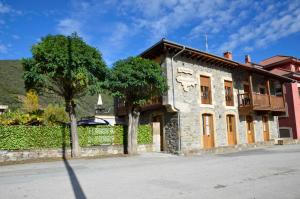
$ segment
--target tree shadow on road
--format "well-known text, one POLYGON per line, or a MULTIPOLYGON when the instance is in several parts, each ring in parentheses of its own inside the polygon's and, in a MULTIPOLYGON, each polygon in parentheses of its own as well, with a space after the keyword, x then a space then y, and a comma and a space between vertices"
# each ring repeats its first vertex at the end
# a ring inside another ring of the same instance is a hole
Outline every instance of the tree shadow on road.
POLYGON ((83 190, 73 169, 69 163, 67 159, 66 144, 66 130, 67 130, 65 126, 62 129, 62 152, 64 164, 68 173, 69 177, 72 187, 74 194, 76 199, 86 199, 86 197, 83 190))

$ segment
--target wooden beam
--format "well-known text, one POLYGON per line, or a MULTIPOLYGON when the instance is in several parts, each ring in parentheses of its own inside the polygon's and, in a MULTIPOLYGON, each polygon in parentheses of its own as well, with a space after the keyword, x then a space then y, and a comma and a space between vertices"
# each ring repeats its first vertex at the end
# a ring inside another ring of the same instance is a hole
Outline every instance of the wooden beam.
POLYGON ((253 86, 252 77, 252 73, 250 73, 248 78, 249 84, 249 88, 251 103, 252 108, 253 106, 253 86))
POLYGON ((267 93, 269 102, 269 106, 271 107, 271 99, 270 86, 270 81, 271 80, 267 79, 266 84, 267 93))
POLYGON ((287 90, 285 89, 284 88, 284 84, 282 81, 281 84, 282 94, 284 107, 286 108, 285 105, 285 95, 284 90, 287 90))

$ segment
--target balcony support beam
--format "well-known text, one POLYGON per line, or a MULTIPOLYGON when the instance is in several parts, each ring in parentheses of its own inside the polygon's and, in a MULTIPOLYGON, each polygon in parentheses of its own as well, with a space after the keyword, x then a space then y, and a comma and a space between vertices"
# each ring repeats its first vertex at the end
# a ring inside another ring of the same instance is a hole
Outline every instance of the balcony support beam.
POLYGON ((249 84, 249 89, 250 97, 251 101, 250 99, 251 103, 250 101, 252 108, 253 106, 253 86, 252 77, 252 73, 250 73, 248 78, 249 84))
POLYGON ((281 86, 282 93, 283 101, 284 109, 285 107, 285 94, 284 89, 285 91, 284 87, 284 83, 282 81, 281 86))
POLYGON ((270 85, 270 81, 268 78, 266 82, 267 96, 268 94, 269 107, 271 107, 271 98, 270 85))

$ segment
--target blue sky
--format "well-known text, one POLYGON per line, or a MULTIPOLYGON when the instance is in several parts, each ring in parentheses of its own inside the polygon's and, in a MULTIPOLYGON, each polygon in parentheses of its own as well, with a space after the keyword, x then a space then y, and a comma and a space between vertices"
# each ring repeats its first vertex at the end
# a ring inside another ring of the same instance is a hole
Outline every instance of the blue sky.
POLYGON ((283 1, 261 0, 256 1, 240 0, 233 1, 223 0, 92 0, 88 1, 78 0, 0 0, 0 59, 17 59, 31 56, 30 51, 32 44, 38 42, 41 37, 50 34, 70 34, 75 31, 89 44, 99 49, 108 65, 119 59, 138 54, 164 37, 170 40, 203 50, 205 50, 205 32, 208 36, 208 52, 219 55, 228 50, 233 52, 234 60, 243 62, 245 54, 250 54, 253 61, 258 62, 270 56, 278 54, 290 55, 300 57, 300 0, 287 0, 283 1))

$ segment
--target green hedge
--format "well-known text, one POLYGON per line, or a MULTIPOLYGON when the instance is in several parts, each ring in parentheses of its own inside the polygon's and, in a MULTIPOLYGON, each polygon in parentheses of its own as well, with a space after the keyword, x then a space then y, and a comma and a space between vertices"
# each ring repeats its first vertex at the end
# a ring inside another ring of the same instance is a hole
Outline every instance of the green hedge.
MULTIPOLYGON (((70 131, 68 127, 60 126, 8 126, 0 125, 0 149, 5 150, 39 149, 44 149, 68 147, 70 146, 70 131)), ((124 143, 126 127, 122 126, 98 126, 96 127, 78 127, 78 131, 79 141, 81 147, 85 147, 103 145, 120 145, 124 143)), ((138 144, 152 144, 152 133, 150 125, 140 125, 138 131, 138 144)))
POLYGON ((138 129, 138 144, 147 144, 152 143, 153 138, 152 137, 152 130, 150 125, 140 125, 138 129))

